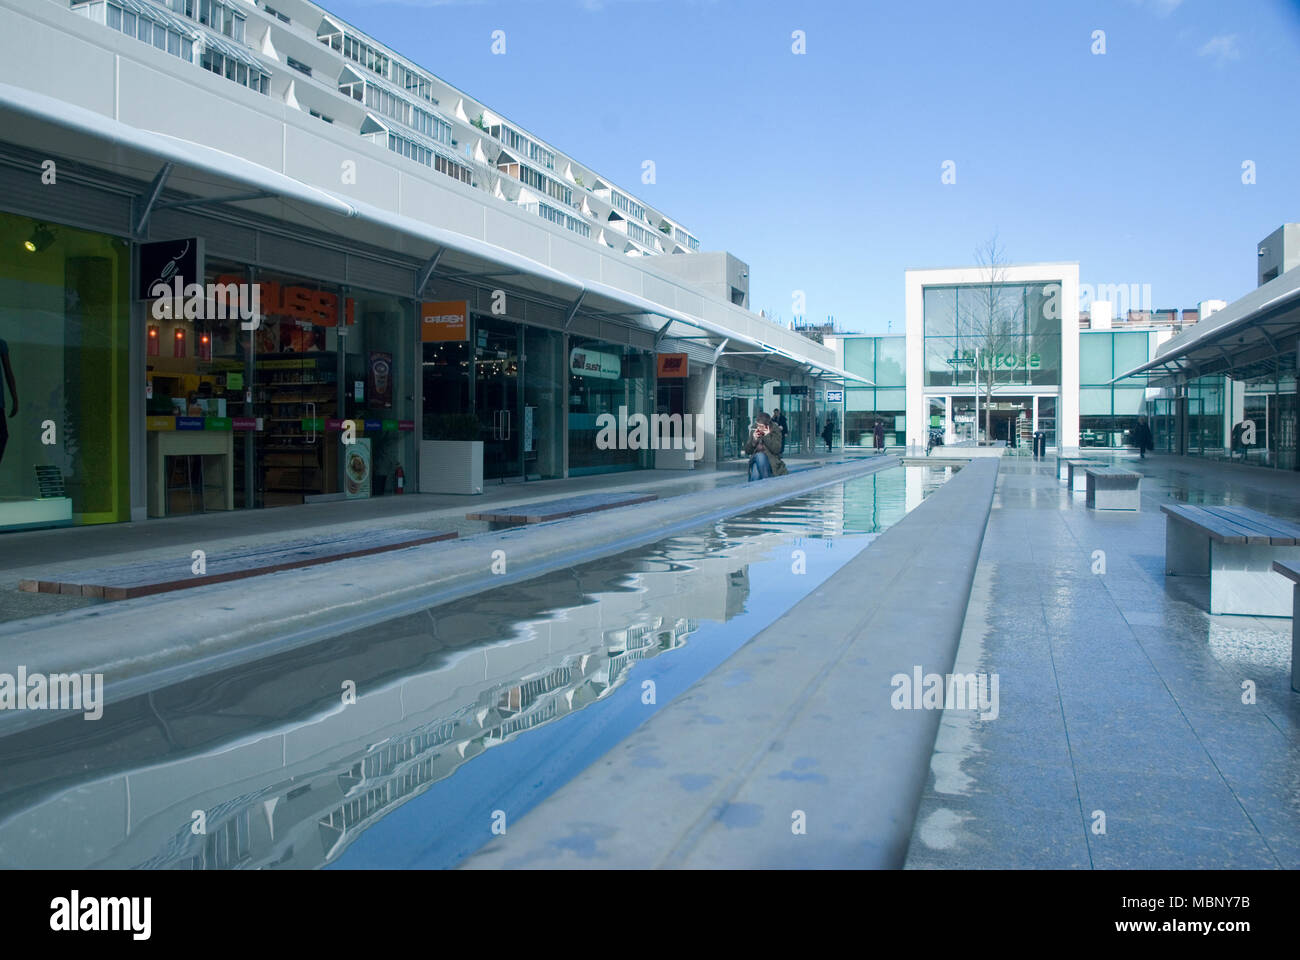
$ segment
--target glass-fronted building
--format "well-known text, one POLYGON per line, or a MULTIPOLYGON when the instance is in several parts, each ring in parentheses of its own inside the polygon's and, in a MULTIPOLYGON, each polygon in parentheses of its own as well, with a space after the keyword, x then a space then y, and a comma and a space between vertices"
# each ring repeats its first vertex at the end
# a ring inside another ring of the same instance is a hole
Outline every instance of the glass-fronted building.
MULTIPOLYGON (((1132 445, 1131 433, 1142 416, 1155 416, 1155 406, 1148 403, 1147 390, 1143 384, 1111 384, 1114 378, 1153 357, 1161 333, 1154 331, 1097 331, 1080 332, 1080 447, 1120 447, 1132 445)), ((1160 433, 1152 422, 1153 435, 1159 449, 1160 433)))
POLYGON ((843 444, 847 447, 873 447, 875 423, 879 420, 884 430, 886 447, 906 445, 907 425, 905 388, 906 378, 906 337, 862 337, 845 339, 843 349, 843 364, 846 370, 870 380, 875 386, 847 386, 844 392, 843 413, 839 420, 843 425, 843 444))

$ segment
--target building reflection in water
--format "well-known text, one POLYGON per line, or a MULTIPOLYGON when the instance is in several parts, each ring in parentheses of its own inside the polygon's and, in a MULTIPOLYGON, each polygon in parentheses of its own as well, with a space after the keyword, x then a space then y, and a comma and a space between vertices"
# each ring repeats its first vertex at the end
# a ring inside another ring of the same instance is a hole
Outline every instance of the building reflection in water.
POLYGON ((110 706, 91 731, 79 715, 0 740, 0 866, 189 868, 316 867, 331 862, 372 823, 490 749, 604 700, 627 681, 636 663, 682 648, 704 621, 724 623, 746 610, 751 563, 787 565, 791 539, 881 530, 913 505, 900 469, 895 484, 880 476, 848 497, 839 486, 641 549, 411 615, 253 664, 110 706), (356 704, 343 706, 340 691, 347 680, 356 685, 356 704), (199 810, 205 818, 204 833, 194 832, 199 810))

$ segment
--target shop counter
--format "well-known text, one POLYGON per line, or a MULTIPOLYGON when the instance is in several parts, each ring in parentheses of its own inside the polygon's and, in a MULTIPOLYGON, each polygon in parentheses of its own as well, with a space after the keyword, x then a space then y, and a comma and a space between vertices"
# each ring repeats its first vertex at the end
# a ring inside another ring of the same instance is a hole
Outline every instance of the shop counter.
MULTIPOLYGON (((199 512, 203 509, 233 510, 234 433, 228 430, 149 430, 148 435, 148 482, 147 503, 149 517, 168 516, 168 480, 174 474, 169 458, 199 457, 201 466, 193 483, 185 485, 191 512, 199 512), (201 506, 194 503, 195 492, 201 506)), ((185 478, 191 478, 189 462, 185 466, 185 478)), ((174 485, 179 493, 182 487, 174 485)))

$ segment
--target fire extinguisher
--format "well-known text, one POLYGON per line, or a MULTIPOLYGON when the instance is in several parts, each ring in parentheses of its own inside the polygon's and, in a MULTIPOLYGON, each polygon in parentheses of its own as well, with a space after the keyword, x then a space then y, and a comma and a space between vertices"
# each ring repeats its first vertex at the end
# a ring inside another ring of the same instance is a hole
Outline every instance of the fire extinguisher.
POLYGON ((402 466, 398 464, 395 471, 396 494, 404 494, 404 489, 405 476, 402 466))

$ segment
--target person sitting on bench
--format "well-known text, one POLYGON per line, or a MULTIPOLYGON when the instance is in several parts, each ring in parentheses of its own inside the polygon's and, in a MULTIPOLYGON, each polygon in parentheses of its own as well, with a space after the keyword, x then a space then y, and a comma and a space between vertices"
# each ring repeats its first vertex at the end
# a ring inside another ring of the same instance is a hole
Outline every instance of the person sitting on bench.
POLYGON ((775 425, 768 414, 760 413, 751 432, 751 437, 744 449, 745 453, 750 456, 749 469, 749 481, 787 474, 787 469, 781 457, 783 446, 783 436, 780 427, 775 425))

